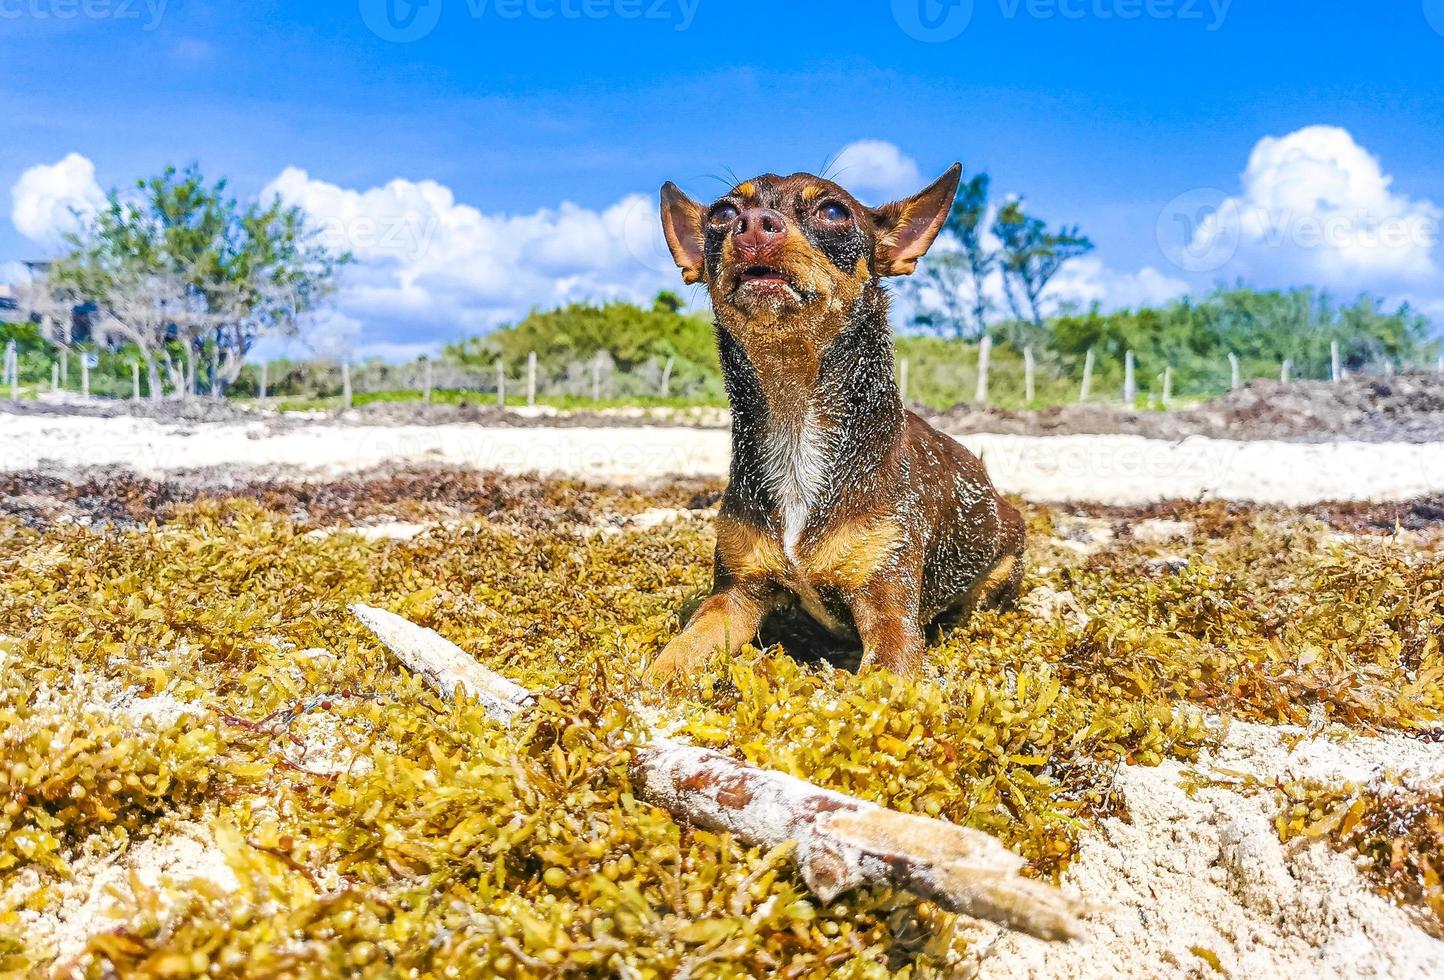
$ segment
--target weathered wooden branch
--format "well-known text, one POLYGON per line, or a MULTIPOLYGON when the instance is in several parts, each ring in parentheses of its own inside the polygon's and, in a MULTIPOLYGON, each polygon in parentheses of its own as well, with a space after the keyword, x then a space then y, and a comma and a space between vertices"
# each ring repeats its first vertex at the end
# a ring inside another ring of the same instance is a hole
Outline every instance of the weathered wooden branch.
POLYGON ((531 692, 481 665, 475 659, 434 631, 417 625, 389 611, 354 603, 350 610, 404 666, 423 677, 427 684, 444 696, 451 697, 458 686, 481 703, 487 714, 507 723, 533 700, 531 692))
MULTIPOLYGON (((770 848, 790 840, 796 842, 795 856, 806 885, 824 902, 863 883, 907 889, 954 911, 990 920, 1044 939, 1057 940, 1078 936, 1079 903, 1058 889, 1019 875, 1025 861, 990 835, 939 820, 897 812, 787 775, 746 765, 720 753, 672 740, 657 740, 638 750, 630 774, 641 796, 679 818, 707 828, 730 832, 746 844, 770 848)), ((458 686, 500 721, 509 721, 532 701, 532 693, 489 670, 443 637, 384 610, 357 604, 350 609, 402 663, 444 696, 453 696, 458 686)))

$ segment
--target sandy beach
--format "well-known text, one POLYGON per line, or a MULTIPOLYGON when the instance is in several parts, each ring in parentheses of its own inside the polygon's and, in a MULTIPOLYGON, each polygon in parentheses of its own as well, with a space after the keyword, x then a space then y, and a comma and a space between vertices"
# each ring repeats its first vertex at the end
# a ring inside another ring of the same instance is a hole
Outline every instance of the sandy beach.
MULTIPOLYGON (((152 477, 189 469, 224 467, 231 472, 288 470, 325 479, 387 463, 449 464, 509 474, 533 473, 616 482, 642 482, 669 477, 723 477, 728 468, 729 434, 724 430, 677 427, 558 428, 543 426, 508 428, 455 424, 423 426, 336 425, 318 422, 276 431, 262 423, 180 424, 133 417, 0 416, 0 469, 62 471, 76 467, 121 466, 152 477)), ((1401 500, 1444 490, 1444 446, 1428 443, 1235 441, 1195 437, 1171 441, 1128 435, 1035 436, 977 433, 958 438, 983 459, 999 489, 1031 500, 1136 505, 1169 498, 1215 498, 1300 506, 1328 500, 1401 500)))

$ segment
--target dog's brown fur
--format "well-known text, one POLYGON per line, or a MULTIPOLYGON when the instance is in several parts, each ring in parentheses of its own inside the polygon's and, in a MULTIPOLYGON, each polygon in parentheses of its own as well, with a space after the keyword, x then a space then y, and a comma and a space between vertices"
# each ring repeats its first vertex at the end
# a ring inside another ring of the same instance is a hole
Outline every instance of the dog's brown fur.
POLYGON ((979 459, 903 407, 893 376, 893 354, 883 277, 910 274, 943 226, 961 173, 956 165, 935 183, 908 200, 868 209, 837 184, 809 174, 757 176, 704 209, 669 182, 661 192, 665 236, 685 282, 706 284, 715 314, 720 355, 733 415, 733 457, 730 480, 718 520, 714 591, 647 671, 661 684, 691 672, 718 649, 732 655, 755 636, 765 615, 784 604, 797 604, 828 631, 861 639, 864 663, 911 675, 920 669, 929 625, 963 617, 980 605, 1007 603, 1017 596, 1023 572, 1024 526, 1019 512, 995 492, 979 459))

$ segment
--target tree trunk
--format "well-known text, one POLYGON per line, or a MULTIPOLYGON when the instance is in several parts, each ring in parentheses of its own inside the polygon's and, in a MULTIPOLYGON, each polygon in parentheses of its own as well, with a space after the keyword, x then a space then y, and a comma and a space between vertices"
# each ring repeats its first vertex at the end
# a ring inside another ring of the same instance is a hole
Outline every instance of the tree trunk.
POLYGON ((176 362, 167 348, 164 353, 164 358, 166 373, 170 379, 173 393, 179 396, 184 393, 184 381, 183 370, 176 362))
POLYGON ((1018 277, 1005 269, 1002 274, 1003 286, 1005 297, 1016 320, 1020 322, 1029 319, 1025 314, 1019 301, 1015 294, 1014 280, 1018 277))
POLYGON ((988 303, 985 292, 985 281, 987 272, 986 265, 970 252, 969 257, 969 264, 974 290, 973 316, 974 320, 973 327, 979 337, 987 331, 987 313, 988 303))

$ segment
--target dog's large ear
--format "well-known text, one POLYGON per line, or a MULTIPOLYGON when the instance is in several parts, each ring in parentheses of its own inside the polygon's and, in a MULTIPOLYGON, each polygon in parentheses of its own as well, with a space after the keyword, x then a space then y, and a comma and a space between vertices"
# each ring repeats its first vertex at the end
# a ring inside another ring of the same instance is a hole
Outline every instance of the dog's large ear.
POLYGON ((665 238, 675 262, 681 270, 684 283, 691 284, 703 281, 703 251, 702 209, 700 204, 690 198, 673 183, 669 181, 661 188, 661 217, 665 238))
POLYGON ((928 250, 943 227, 952 205, 962 171, 961 164, 955 163, 936 181, 912 197, 871 209, 870 215, 876 229, 875 268, 880 276, 908 275, 915 271, 918 261, 928 250))

